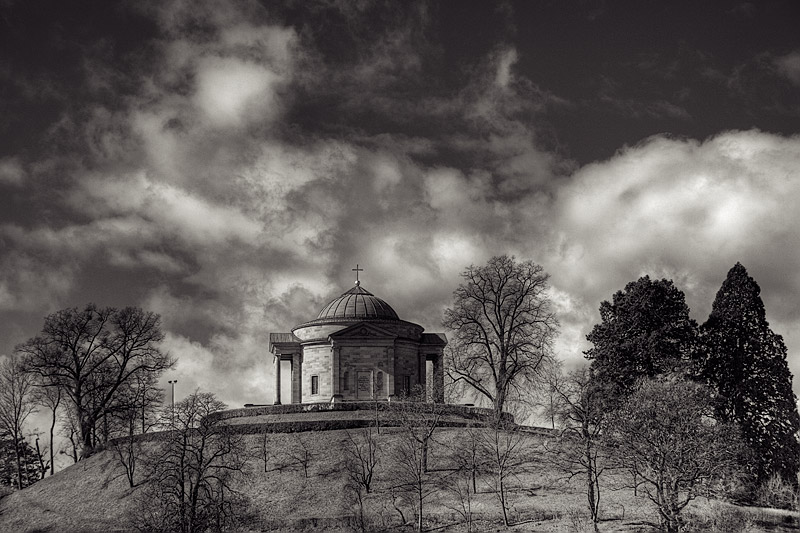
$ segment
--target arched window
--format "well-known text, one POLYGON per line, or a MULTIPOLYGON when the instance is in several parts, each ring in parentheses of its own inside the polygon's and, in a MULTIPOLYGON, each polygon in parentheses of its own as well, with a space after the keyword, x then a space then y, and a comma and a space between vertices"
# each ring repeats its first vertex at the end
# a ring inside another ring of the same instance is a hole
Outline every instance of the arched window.
POLYGON ((381 391, 383 387, 383 372, 378 371, 376 381, 376 391, 381 391))

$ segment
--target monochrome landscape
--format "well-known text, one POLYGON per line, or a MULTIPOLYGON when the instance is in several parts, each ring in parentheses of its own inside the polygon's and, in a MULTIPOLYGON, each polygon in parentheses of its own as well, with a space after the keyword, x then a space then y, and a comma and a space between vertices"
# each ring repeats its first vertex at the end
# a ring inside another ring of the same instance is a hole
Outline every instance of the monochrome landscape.
POLYGON ((800 327, 800 6, 791 1, 637 2, 262 1, 64 2, 0 0, 0 510, 0 531, 354 531, 760 532, 800 530, 800 416, 797 405, 800 327))

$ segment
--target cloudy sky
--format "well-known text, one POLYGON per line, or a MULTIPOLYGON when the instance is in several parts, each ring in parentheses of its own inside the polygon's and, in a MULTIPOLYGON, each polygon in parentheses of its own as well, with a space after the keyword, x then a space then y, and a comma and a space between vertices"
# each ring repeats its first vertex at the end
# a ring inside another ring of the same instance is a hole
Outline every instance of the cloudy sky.
POLYGON ((73 305, 136 305, 161 313, 167 336, 164 345, 180 362, 164 379, 178 379, 177 397, 197 387, 215 392, 232 406, 273 400, 268 335, 315 317, 326 302, 351 287, 356 262, 365 287, 390 303, 401 316, 436 332, 463 268, 503 253, 540 263, 551 275, 553 297, 562 326, 557 355, 571 364, 579 362, 601 301, 642 275, 671 278, 685 292, 694 317, 702 323, 729 268, 740 260, 761 286, 771 327, 786 338, 793 374, 800 372, 800 8, 796 1, 708 2, 373 2, 369 1, 205 2, 86 1, 77 3, 0 0, 0 355, 39 332, 45 314, 73 305))

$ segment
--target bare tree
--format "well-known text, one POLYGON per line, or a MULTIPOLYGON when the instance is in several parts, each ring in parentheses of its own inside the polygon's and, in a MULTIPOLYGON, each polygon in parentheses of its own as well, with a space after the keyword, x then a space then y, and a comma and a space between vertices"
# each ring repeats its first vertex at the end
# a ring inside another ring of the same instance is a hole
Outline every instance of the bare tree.
POLYGON ((50 452, 50 460, 45 461, 44 455, 49 452, 48 445, 40 446, 40 439, 38 433, 35 433, 30 436, 35 437, 35 448, 34 448, 36 456, 38 462, 40 479, 44 479, 51 466, 52 456, 52 452, 50 452))
POLYGON ((560 391, 563 387, 564 377, 561 362, 557 360, 552 360, 542 367, 542 387, 533 390, 532 398, 532 402, 538 409, 543 418, 547 419, 552 429, 556 430, 556 422, 565 407, 564 403, 564 399, 560 391))
POLYGON ((231 431, 229 426, 213 414, 226 408, 225 404, 219 401, 210 393, 195 392, 176 405, 174 410, 164 410, 165 422, 170 428, 165 437, 148 457, 148 483, 140 495, 140 500, 133 519, 133 526, 142 531, 177 531, 192 533, 210 530, 223 530, 235 525, 245 507, 243 496, 234 488, 246 462, 243 438, 231 431))
POLYGON ((470 482, 473 494, 477 494, 477 477, 485 468, 482 446, 483 439, 477 433, 483 430, 469 429, 465 429, 461 436, 457 440, 452 451, 452 456, 458 471, 466 474, 470 482))
POLYGON ((465 385, 492 403, 497 414, 502 412, 508 399, 521 396, 526 389, 530 389, 545 363, 552 359, 552 345, 558 330, 558 323, 552 310, 548 294, 548 276, 540 266, 530 261, 517 263, 512 256, 492 257, 484 267, 469 266, 462 275, 465 281, 455 290, 453 306, 445 311, 443 326, 454 331, 454 338, 446 352, 446 366, 448 375, 454 386, 465 385))
POLYGON ((442 477, 439 481, 439 490, 445 493, 448 493, 454 498, 455 504, 445 502, 444 506, 460 515, 468 533, 473 532, 473 512, 474 494, 471 490, 470 483, 471 481, 468 472, 461 470, 457 470, 450 475, 442 477))
POLYGON ((130 435, 111 440, 110 445, 125 473, 126 479, 131 489, 136 486, 135 478, 138 464, 138 460, 142 453, 142 447, 140 442, 130 435))
POLYGON ((594 529, 598 530, 601 491, 600 478, 608 466, 613 464, 611 454, 603 436, 605 416, 600 393, 592 379, 592 369, 588 366, 584 366, 559 379, 554 389, 559 398, 560 411, 555 414, 562 427, 559 437, 555 442, 558 448, 550 456, 559 468, 570 477, 580 476, 585 479, 587 502, 594 529))
POLYGON ((465 429, 459 435, 452 448, 451 456, 455 464, 455 468, 451 475, 445 476, 440 480, 440 489, 451 494, 454 498, 456 503, 447 507, 459 514, 463 519, 468 532, 472 532, 473 512, 473 498, 477 491, 477 477, 485 467, 484 462, 485 460, 482 447, 482 439, 477 432, 483 430, 465 429))
POLYGON ((54 434, 58 419, 58 412, 62 399, 61 389, 56 386, 48 386, 48 384, 39 382, 34 391, 33 396, 35 403, 48 409, 51 414, 51 418, 49 430, 49 455, 50 475, 54 475, 54 434))
POLYGON ((22 455, 24 442, 23 425, 30 414, 35 411, 35 405, 32 396, 34 386, 32 376, 26 373, 22 367, 20 358, 15 354, 3 358, 0 364, 0 432, 5 432, 13 440, 17 471, 17 486, 20 490, 23 486, 23 466, 22 455))
POLYGON ((504 525, 507 527, 511 526, 508 515, 509 504, 508 497, 508 481, 523 473, 530 463, 530 459, 526 447, 526 436, 512 423, 501 420, 494 424, 492 428, 479 433, 481 449, 486 470, 491 476, 493 488, 500 504, 502 512, 504 525))
POLYGON ((713 411, 710 392, 706 387, 671 376, 662 378, 642 382, 612 416, 610 427, 614 445, 625 465, 635 473, 647 496, 656 505, 664 531, 668 533, 677 533, 681 527, 681 512, 693 499, 736 471, 742 446, 737 427, 717 422, 712 418, 713 411))
POLYGON ((269 472, 269 461, 272 455, 270 446, 269 445, 269 434, 265 432, 261 434, 258 456, 263 462, 263 469, 264 473, 269 472))
POLYGON ((414 502, 415 525, 416 531, 422 531, 424 516, 424 502, 437 492, 437 478, 424 467, 426 460, 423 453, 423 449, 418 442, 410 433, 404 432, 398 442, 394 453, 395 487, 412 498, 414 502))
POLYGON ((407 396, 402 397, 398 413, 401 425, 405 433, 420 446, 424 472, 428 471, 428 458, 429 446, 441 418, 441 404, 427 402, 428 395, 425 387, 415 386, 407 396))
POLYGON ((60 433, 67 439, 69 444, 65 444, 58 453, 66 455, 72 459, 74 465, 79 461, 79 443, 80 433, 76 419, 72 408, 69 407, 63 411, 61 418, 62 422, 60 433))
POLYGON ((347 439, 344 449, 345 455, 345 470, 347 477, 347 487, 356 500, 358 508, 359 529, 364 530, 366 526, 364 514, 364 502, 365 496, 370 494, 376 469, 379 463, 379 453, 377 440, 372 428, 368 427, 363 429, 355 435, 350 431, 346 431, 347 439))
POLYGON ((302 470, 305 478, 309 478, 309 466, 315 455, 311 450, 302 436, 295 434, 294 433, 292 445, 285 451, 289 458, 292 465, 299 466, 302 470))
POLYGON ((112 401, 106 409, 107 414, 106 418, 112 426, 109 431, 114 435, 124 434, 129 435, 148 432, 158 425, 164 398, 164 390, 158 385, 158 375, 151 373, 138 373, 125 383, 121 384, 112 401))
POLYGON ((141 374, 135 379, 121 385, 118 392, 104 417, 104 423, 106 436, 113 436, 109 443, 125 473, 130 488, 136 487, 136 475, 142 450, 141 441, 134 436, 138 433, 144 434, 158 423, 157 418, 158 408, 162 405, 163 391, 157 387, 155 377, 150 374, 141 374))
POLYGON ((421 532, 424 518, 424 502, 437 491, 437 477, 429 471, 428 464, 429 447, 433 436, 441 418, 441 404, 425 402, 426 394, 424 388, 418 388, 413 391, 411 396, 403 399, 398 413, 401 430, 398 434, 398 440, 394 455, 395 459, 396 479, 395 488, 413 497, 415 503, 416 529, 421 532))
POLYGON ((365 493, 370 494, 373 479, 379 460, 379 452, 377 440, 371 427, 366 427, 355 435, 351 431, 346 431, 347 439, 345 446, 346 467, 348 479, 357 486, 362 487, 365 493))
POLYGON ((144 374, 158 375, 173 364, 172 359, 157 348, 158 344, 163 338, 159 315, 131 307, 121 309, 97 307, 91 304, 82 310, 76 308, 64 309, 46 317, 41 334, 18 346, 17 350, 24 355, 26 369, 48 383, 60 388, 72 405, 80 436, 81 457, 89 456, 97 438, 97 422, 102 422, 114 404, 118 392, 123 385, 128 384, 144 374))

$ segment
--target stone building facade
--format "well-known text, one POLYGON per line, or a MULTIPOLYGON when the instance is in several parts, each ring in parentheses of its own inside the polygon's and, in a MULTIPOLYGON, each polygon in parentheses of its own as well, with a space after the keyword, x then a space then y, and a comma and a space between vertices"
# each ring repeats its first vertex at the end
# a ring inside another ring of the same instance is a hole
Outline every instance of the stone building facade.
POLYGON ((419 385, 424 385, 429 401, 443 401, 443 350, 448 341, 443 333, 425 333, 421 326, 400 319, 394 310, 384 301, 365 290, 357 280, 355 286, 327 304, 315 319, 296 326, 290 333, 271 333, 269 346, 275 370, 275 404, 387 400, 410 392, 419 385), (291 361, 291 393, 289 398, 281 398, 281 361, 291 361))

